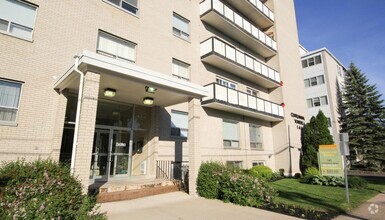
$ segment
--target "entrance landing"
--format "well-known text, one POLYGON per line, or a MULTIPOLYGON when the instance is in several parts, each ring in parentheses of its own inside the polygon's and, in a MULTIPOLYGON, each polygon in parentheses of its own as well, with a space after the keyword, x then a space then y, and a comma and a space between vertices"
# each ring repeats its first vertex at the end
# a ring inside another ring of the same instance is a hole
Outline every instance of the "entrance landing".
POLYGON ((149 196, 172 192, 179 191, 181 190, 181 186, 180 181, 176 181, 159 179, 141 179, 137 180, 117 179, 113 179, 103 183, 95 183, 90 186, 90 191, 98 192, 97 199, 98 203, 117 201, 134 199, 149 196))

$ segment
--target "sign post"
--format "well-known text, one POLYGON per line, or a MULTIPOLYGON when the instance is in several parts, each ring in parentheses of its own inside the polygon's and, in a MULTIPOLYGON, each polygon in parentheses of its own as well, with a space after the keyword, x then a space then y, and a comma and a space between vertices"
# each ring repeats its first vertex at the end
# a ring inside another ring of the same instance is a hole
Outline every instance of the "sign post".
POLYGON ((349 139, 349 137, 347 133, 340 133, 340 151, 343 157, 344 165, 345 182, 346 192, 346 199, 349 204, 350 202, 348 185, 347 166, 347 161, 346 156, 350 155, 349 144, 348 145, 349 139))

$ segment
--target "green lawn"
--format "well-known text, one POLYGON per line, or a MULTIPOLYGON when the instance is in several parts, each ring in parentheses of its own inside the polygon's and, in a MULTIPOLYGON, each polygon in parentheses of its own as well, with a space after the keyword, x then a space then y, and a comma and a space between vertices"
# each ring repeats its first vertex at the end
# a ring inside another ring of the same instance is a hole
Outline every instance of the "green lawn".
POLYGON ((357 207, 361 204, 385 189, 385 180, 369 180, 369 186, 365 189, 349 189, 350 195, 350 204, 346 203, 345 188, 343 187, 322 186, 300 183, 298 179, 283 179, 272 183, 273 187, 278 190, 279 194, 275 201, 277 203, 282 203, 295 205, 299 205, 303 207, 313 208, 317 210, 340 212, 346 212, 357 207))

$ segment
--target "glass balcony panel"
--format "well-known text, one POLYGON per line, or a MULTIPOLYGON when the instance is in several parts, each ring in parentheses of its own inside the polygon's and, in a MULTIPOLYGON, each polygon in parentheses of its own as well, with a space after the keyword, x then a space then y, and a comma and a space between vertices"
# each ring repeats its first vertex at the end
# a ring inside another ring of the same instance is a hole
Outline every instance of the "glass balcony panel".
POLYGON ((224 13, 223 10, 224 6, 223 3, 218 0, 213 0, 213 6, 214 10, 215 10, 222 14, 224 13))
POLYGON ((250 96, 249 94, 248 98, 249 108, 254 109, 256 110, 257 108, 257 98, 253 96, 250 96))
POLYGON ((235 55, 236 56, 235 48, 232 47, 228 45, 226 45, 226 57, 231 60, 234 61, 236 61, 235 55))
POLYGON ((237 63, 241 64, 241 65, 245 66, 245 55, 239 51, 237 49, 236 54, 236 59, 237 63))
POLYGON ((245 55, 246 67, 252 70, 254 69, 253 63, 254 65, 253 59, 249 56, 245 55))
POLYGON ((257 109, 258 111, 262 111, 262 113, 265 109, 264 100, 257 98, 257 109))
POLYGON ((238 92, 237 91, 232 89, 228 89, 228 102, 231 104, 237 105, 239 104, 238 101, 238 94, 237 94, 238 92))
POLYGON ((270 102, 265 102, 267 101, 264 102, 265 108, 265 112, 270 113, 272 113, 271 104, 270 102))
POLYGON ((226 55, 225 52, 225 44, 223 42, 219 41, 214 41, 214 51, 224 56, 226 55))
POLYGON ((239 99, 239 105, 244 107, 248 107, 248 95, 244 93, 238 93, 239 99))

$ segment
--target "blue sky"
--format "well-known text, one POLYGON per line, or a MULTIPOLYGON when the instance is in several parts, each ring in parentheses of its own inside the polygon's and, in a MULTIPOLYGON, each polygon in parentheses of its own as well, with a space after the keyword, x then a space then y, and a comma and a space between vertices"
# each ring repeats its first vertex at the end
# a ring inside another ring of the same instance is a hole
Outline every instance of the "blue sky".
POLYGON ((369 79, 371 84, 376 84, 379 92, 383 94, 382 98, 385 99, 385 0, 295 0, 298 31, 300 42, 307 50, 315 50, 324 47, 328 48, 347 68, 352 60, 356 65, 369 79))

